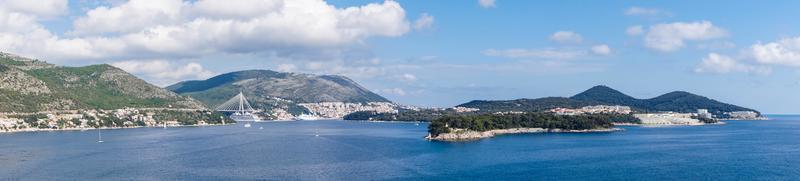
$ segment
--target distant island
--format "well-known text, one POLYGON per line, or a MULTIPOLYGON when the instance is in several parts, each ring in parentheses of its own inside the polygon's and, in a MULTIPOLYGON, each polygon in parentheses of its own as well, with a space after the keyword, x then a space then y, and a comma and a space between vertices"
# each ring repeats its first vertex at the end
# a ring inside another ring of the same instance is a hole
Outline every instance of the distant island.
POLYGON ((463 116, 447 116, 436 119, 429 124, 429 134, 425 139, 443 141, 465 141, 491 137, 502 134, 531 133, 558 132, 578 132, 582 133, 595 132, 609 132, 622 130, 614 127, 614 123, 640 123, 640 119, 624 114, 600 114, 578 115, 560 115, 544 113, 529 112, 527 113, 504 113, 463 116))
POLYGON ((550 97, 534 99, 500 100, 476 100, 446 109, 434 108, 426 109, 422 108, 402 109, 392 113, 381 113, 369 111, 355 112, 344 117, 347 120, 410 121, 421 121, 430 122, 428 140, 457 141, 488 137, 498 134, 552 132, 591 132, 612 129, 614 125, 694 125, 719 124, 720 120, 743 119, 764 119, 759 112, 755 110, 721 102, 701 96, 681 91, 672 92, 650 99, 637 99, 603 85, 593 87, 572 97, 550 97), (584 120, 577 125, 575 120, 584 120))

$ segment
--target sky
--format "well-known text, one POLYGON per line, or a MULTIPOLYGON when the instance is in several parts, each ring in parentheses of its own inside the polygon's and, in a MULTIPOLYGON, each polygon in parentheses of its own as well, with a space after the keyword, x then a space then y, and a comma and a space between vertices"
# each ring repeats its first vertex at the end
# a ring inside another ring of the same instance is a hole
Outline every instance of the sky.
POLYGON ((800 23, 793 17, 800 17, 800 1, 739 2, 735 1, 541 1, 473 0, 451 1, 409 0, 386 1, 378 0, 129 0, 0 0, 0 51, 26 56, 65 66, 78 66, 105 63, 124 69, 153 84, 165 86, 184 80, 201 80, 228 72, 252 69, 267 69, 286 72, 346 75, 366 88, 400 104, 433 107, 450 107, 473 100, 486 100, 570 96, 596 85, 606 85, 638 98, 649 98, 673 91, 687 91, 725 102, 752 108, 768 113, 800 113, 800 23))

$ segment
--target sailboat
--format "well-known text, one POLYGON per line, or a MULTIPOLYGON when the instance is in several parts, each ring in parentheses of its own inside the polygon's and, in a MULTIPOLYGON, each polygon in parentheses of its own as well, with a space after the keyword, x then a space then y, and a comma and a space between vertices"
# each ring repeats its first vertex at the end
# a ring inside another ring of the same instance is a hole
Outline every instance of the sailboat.
MULTIPOLYGON (((251 107, 249 102, 240 90, 240 93, 227 101, 216 108, 216 111, 223 112, 231 112, 230 118, 238 122, 255 122, 262 121, 253 113, 257 111, 251 107)), ((243 126, 250 127, 250 123, 247 123, 243 126)))

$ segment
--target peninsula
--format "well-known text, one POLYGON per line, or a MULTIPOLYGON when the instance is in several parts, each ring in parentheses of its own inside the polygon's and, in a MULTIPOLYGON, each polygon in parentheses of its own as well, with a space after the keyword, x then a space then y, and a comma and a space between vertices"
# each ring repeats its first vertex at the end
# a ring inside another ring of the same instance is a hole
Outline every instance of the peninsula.
POLYGON ((467 141, 491 137, 503 134, 536 133, 558 132, 575 133, 608 132, 619 131, 623 129, 613 128, 615 122, 638 122, 637 118, 622 114, 602 114, 580 115, 560 115, 549 113, 540 113, 530 112, 528 113, 510 113, 490 114, 471 116, 448 116, 437 119, 430 123, 429 128, 429 134, 425 139, 440 141, 467 141))

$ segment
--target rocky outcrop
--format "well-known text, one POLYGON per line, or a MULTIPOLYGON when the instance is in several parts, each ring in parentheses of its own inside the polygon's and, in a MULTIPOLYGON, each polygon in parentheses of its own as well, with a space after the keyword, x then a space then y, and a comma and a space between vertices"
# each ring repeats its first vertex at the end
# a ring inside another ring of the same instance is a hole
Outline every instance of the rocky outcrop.
POLYGON ((31 94, 50 94, 50 89, 46 86, 44 82, 21 71, 15 68, 7 67, 1 67, 6 70, 0 71, 0 89, 5 90, 11 91, 15 91, 19 93, 28 95, 31 94))
POLYGON ((543 133, 580 133, 603 132, 608 132, 621 131, 624 129, 616 128, 604 128, 598 129, 576 130, 553 129, 539 128, 518 128, 504 129, 492 130, 480 132, 471 130, 461 129, 451 129, 449 133, 444 133, 434 136, 430 134, 424 138, 428 140, 443 141, 453 142, 462 141, 469 141, 493 137, 498 135, 509 134, 543 133))

